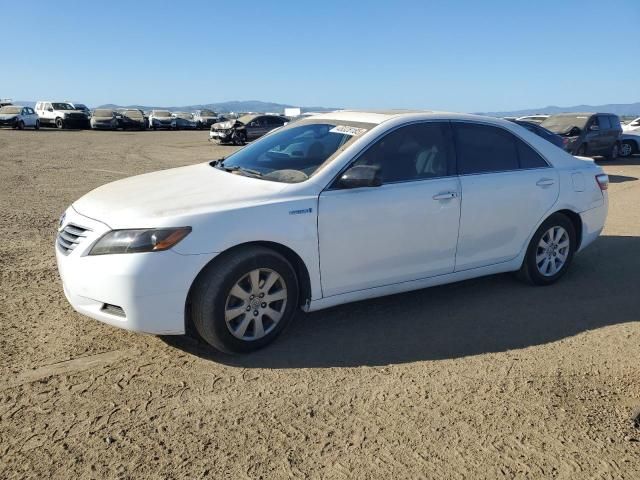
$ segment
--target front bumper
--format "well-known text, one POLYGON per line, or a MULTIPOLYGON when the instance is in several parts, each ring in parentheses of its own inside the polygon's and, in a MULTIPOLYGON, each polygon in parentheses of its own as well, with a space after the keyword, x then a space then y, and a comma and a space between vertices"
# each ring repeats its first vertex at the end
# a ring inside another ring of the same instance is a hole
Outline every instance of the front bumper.
POLYGON ((170 250, 162 252, 91 256, 87 255, 94 242, 110 229, 107 225, 79 214, 71 207, 67 210, 63 227, 69 223, 89 229, 84 239, 67 255, 56 245, 56 259, 66 298, 77 312, 113 326, 134 331, 155 334, 185 334, 185 308, 189 289, 198 274, 217 254, 183 255, 170 250), (122 313, 117 309, 112 306, 121 308, 122 313))
POLYGON ((5 119, 0 120, 0 127, 14 127, 17 125, 18 121, 18 119, 16 118, 10 118, 12 119, 8 119, 4 120, 5 119))
POLYGON ((172 122, 164 122, 154 121, 151 125, 152 128, 163 129, 171 129, 172 127, 172 122))
POLYGON ((226 141, 230 139, 231 135, 231 131, 227 130, 211 130, 209 136, 209 140, 226 141))

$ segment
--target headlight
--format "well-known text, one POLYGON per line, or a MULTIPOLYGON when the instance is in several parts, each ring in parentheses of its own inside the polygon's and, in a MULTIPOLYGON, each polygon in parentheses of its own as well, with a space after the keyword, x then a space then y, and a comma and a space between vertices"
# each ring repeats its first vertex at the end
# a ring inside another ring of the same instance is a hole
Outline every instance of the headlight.
POLYGON ((100 238, 91 249, 88 255, 96 255, 149 252, 166 250, 174 246, 187 236, 192 231, 191 227, 179 227, 177 228, 149 229, 137 229, 115 230, 109 232, 100 238))

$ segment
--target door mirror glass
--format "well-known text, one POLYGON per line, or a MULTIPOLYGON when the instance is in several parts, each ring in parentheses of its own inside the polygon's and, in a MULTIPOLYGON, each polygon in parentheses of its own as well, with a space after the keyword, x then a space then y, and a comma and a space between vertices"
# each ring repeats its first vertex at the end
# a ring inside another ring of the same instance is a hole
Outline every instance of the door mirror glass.
POLYGON ((589 128, 590 131, 597 131, 599 130, 599 126, 594 124, 595 125, 591 125, 589 128))
POLYGON ((344 172, 339 181, 338 186, 345 189, 367 187, 376 187, 382 185, 382 178, 379 167, 368 165, 356 165, 344 172))

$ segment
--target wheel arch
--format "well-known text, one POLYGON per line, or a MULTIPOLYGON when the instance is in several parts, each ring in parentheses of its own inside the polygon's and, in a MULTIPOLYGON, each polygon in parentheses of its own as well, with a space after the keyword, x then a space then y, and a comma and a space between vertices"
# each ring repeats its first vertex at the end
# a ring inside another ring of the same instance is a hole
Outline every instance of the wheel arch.
POLYGON ((301 307, 311 301, 312 294, 310 274, 306 265, 302 258, 292 249, 280 243, 269 241, 252 241, 236 245, 225 250, 218 255, 205 265, 191 283, 185 302, 185 312, 184 316, 185 326, 185 332, 190 333, 195 333, 195 327, 192 325, 190 312, 191 298, 194 287, 207 269, 211 266, 222 262, 231 254, 240 249, 254 246, 258 246, 270 249, 280 254, 291 264, 295 271, 298 281, 299 293, 298 306, 301 307))
POLYGON ((561 214, 567 217, 571 222, 574 228, 576 235, 576 251, 578 251, 580 247, 582 240, 582 232, 583 228, 582 221, 580 215, 572 210, 566 209, 558 210, 547 216, 544 221, 551 216, 555 214, 561 214))

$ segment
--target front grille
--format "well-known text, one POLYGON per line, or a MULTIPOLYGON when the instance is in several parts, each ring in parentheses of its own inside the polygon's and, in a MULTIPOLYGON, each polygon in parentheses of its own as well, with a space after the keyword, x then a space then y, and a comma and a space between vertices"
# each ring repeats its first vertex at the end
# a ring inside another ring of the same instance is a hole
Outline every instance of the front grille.
POLYGON ((89 229, 71 223, 66 225, 63 229, 58 232, 57 241, 58 246, 63 253, 67 255, 79 244, 84 240, 89 229))

